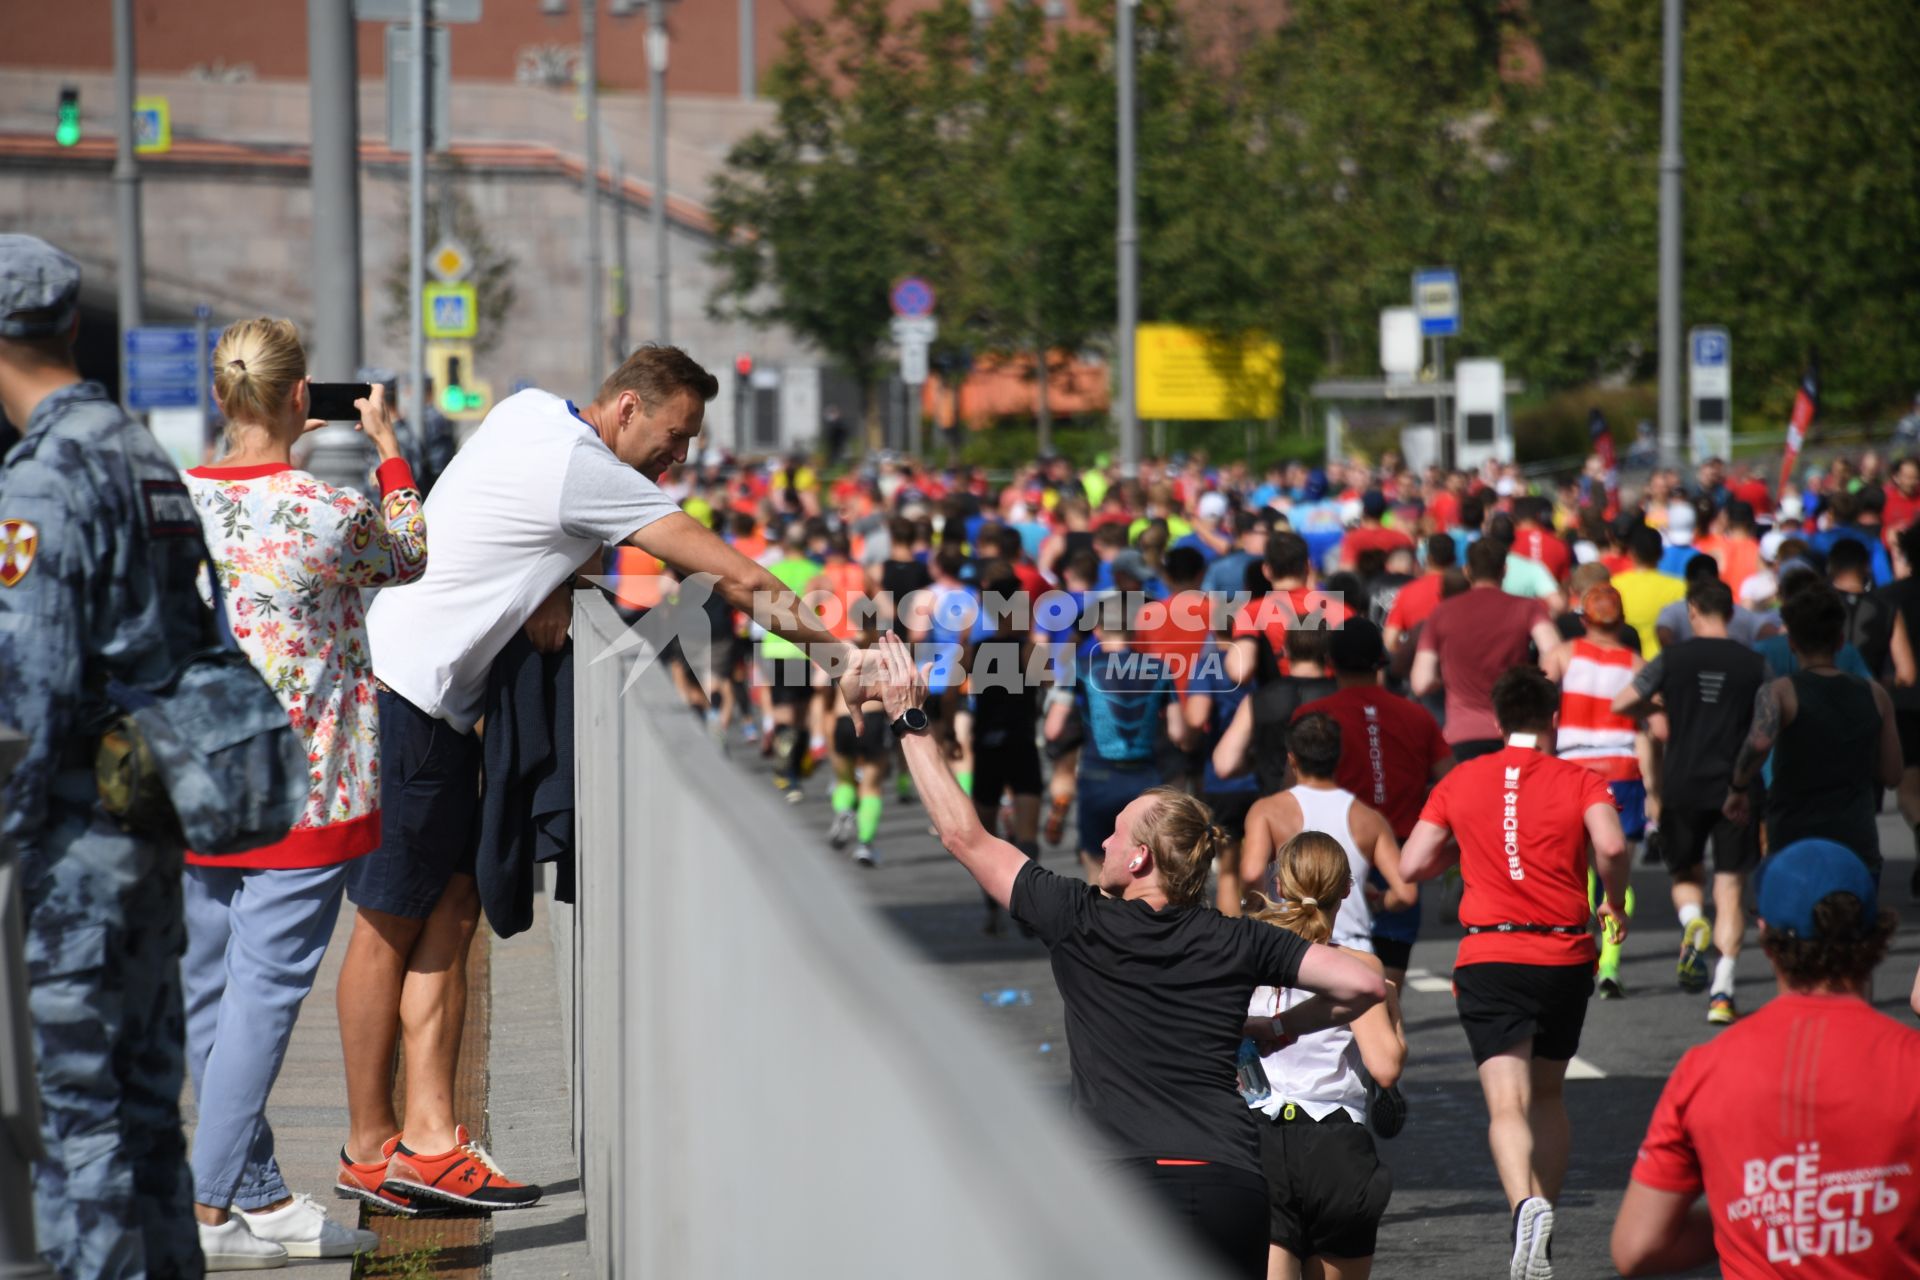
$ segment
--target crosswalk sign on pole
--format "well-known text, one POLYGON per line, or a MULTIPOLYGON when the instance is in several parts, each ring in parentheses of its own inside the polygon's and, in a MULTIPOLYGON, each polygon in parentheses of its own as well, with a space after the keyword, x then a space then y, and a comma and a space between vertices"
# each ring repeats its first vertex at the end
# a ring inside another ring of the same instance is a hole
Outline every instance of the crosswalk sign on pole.
POLYGON ((470 338, 477 334, 477 299, 475 285, 459 283, 432 283, 425 286, 423 293, 423 324, 426 337, 430 339, 447 339, 470 338))
POLYGON ((136 99, 134 114, 135 152, 145 154, 163 154, 171 150, 171 124, 169 99, 158 96, 144 96, 136 99))

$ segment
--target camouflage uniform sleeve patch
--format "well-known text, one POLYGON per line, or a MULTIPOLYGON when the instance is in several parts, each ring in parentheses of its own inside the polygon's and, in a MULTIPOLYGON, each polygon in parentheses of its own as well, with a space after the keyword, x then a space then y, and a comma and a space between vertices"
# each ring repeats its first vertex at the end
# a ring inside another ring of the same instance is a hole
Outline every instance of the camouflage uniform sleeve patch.
POLYGON ((37 525, 24 519, 0 519, 0 588, 13 588, 24 578, 33 565, 39 547, 39 530, 37 525))

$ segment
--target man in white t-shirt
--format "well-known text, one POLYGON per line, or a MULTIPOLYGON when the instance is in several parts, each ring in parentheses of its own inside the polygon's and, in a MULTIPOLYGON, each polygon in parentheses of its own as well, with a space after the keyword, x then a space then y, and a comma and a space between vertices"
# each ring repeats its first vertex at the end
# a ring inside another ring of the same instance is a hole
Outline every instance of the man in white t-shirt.
POLYGON ((480 715, 491 663, 522 627, 542 652, 560 649, 570 625, 574 579, 610 544, 636 546, 685 575, 712 574, 715 592, 839 676, 852 703, 863 701, 862 665, 781 582, 680 510, 654 483, 671 465, 683 462, 718 386, 714 377, 676 347, 647 346, 631 355, 585 407, 537 389, 519 392, 498 404, 440 477, 426 505, 428 568, 417 582, 379 592, 367 619, 379 703, 383 844, 353 864, 346 890, 359 911, 339 982, 339 1010, 349 1089, 350 1127, 338 1187, 385 1210, 405 1213, 448 1204, 484 1210, 525 1207, 541 1193, 502 1174, 470 1140, 451 1109, 465 998, 465 961, 481 908, 473 874, 480 752, 472 727, 480 715), (408 1077, 406 1116, 392 1112, 390 1070, 397 1033, 404 1034, 408 1077))

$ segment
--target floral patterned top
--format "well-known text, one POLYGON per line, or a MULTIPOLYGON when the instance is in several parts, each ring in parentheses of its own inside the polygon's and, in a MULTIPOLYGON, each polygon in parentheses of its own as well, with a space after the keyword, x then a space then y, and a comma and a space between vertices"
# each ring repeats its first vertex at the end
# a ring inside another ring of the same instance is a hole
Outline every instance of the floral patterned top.
POLYGON ((311 788, 306 810, 285 840, 237 856, 205 857, 188 852, 190 863, 237 868, 309 868, 345 862, 380 845, 377 704, 360 588, 410 583, 425 571, 427 546, 421 496, 405 460, 395 459, 378 468, 381 500, 377 506, 355 491, 338 489, 285 464, 190 469, 186 479, 204 529, 234 637, 278 696, 307 746, 311 788))

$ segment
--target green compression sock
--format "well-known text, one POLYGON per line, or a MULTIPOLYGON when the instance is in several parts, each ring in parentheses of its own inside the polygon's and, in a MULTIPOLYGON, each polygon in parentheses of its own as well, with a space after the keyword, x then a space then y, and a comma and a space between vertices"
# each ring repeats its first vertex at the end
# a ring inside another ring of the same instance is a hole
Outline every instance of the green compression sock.
POLYGON ((857 839, 861 844, 870 844, 876 835, 883 809, 883 798, 878 795, 869 795, 858 798, 857 839))
POLYGON ((851 780, 835 783, 831 796, 832 811, 837 814, 854 810, 856 797, 856 786, 851 780))
POLYGON ((910 774, 902 768, 895 776, 896 791, 898 796, 904 800, 911 795, 913 786, 910 774))
POLYGON ((973 776, 972 772, 956 772, 954 776, 956 781, 964 793, 971 796, 972 792, 973 776))

